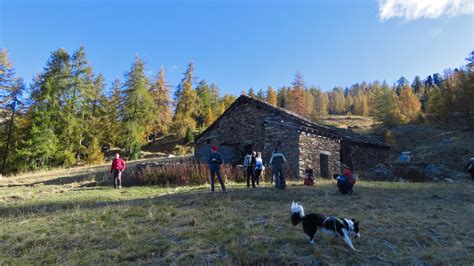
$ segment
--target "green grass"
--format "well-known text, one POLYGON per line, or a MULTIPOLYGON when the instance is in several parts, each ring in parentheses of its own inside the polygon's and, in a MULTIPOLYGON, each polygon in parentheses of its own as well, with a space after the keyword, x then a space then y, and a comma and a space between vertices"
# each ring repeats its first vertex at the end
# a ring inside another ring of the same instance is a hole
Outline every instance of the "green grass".
POLYGON ((334 181, 319 181, 314 188, 304 187, 292 182, 287 191, 276 191, 267 184, 257 189, 247 189, 241 184, 229 184, 230 193, 208 193, 208 186, 173 188, 147 187, 134 187, 117 190, 107 187, 81 187, 79 183, 63 185, 38 185, 31 187, 0 187, 0 264, 167 264, 310 264, 314 263, 333 264, 473 264, 474 232, 471 225, 474 220, 474 188, 472 184, 419 183, 415 184, 359 181, 354 196, 341 196, 336 193, 334 181), (353 241, 360 253, 351 252, 341 239, 334 239, 318 233, 316 246, 310 245, 302 233, 301 224, 295 227, 290 224, 289 209, 292 200, 301 202, 307 213, 318 211, 323 213, 361 220, 361 238, 353 241))

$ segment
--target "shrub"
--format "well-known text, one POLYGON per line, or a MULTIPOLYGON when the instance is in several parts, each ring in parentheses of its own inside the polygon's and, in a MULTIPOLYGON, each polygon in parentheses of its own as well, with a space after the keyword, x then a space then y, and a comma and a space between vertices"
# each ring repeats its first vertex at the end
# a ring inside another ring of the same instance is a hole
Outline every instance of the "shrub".
MULTIPOLYGON (((153 167, 148 167, 137 172, 135 177, 133 183, 137 185, 157 185, 167 187, 190 185, 202 185, 209 182, 210 173, 208 165, 200 162, 192 161, 188 161, 188 162, 169 164, 158 165, 153 167)), ((237 169, 227 164, 223 164, 221 170, 223 179, 227 182, 232 181, 237 182, 242 181, 242 176, 237 169)), ((218 182, 217 177, 216 178, 215 182, 218 182)))

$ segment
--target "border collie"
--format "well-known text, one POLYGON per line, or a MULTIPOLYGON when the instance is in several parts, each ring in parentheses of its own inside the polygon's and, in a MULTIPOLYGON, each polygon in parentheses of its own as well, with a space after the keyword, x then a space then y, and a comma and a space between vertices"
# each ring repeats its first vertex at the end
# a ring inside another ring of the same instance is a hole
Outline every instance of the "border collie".
POLYGON ((345 242, 352 250, 357 251, 354 247, 351 240, 351 236, 355 238, 360 237, 359 230, 359 221, 352 220, 341 218, 332 217, 317 213, 312 213, 305 215, 304 211, 303 206, 293 201, 291 208, 291 220, 293 225, 295 226, 301 222, 302 222, 303 228, 304 233, 308 236, 311 244, 315 244, 314 238, 318 228, 319 227, 323 233, 335 236, 339 235, 342 236, 345 242))

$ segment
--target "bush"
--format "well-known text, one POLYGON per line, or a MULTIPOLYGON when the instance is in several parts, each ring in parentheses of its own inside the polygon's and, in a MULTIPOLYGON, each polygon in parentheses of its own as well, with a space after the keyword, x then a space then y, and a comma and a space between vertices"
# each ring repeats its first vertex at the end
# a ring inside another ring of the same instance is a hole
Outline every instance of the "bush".
MULTIPOLYGON (((187 162, 170 164, 165 164, 152 167, 148 167, 137 172, 136 176, 133 183, 137 185, 157 185, 167 187, 190 185, 202 185, 210 182, 209 179, 210 173, 208 164, 192 161, 187 162)), ((222 178, 227 182, 231 181, 238 182, 243 180, 242 175, 237 169, 227 164, 223 164, 221 168, 222 178)), ((218 184, 217 176, 216 181, 218 184)))
POLYGON ((191 128, 188 128, 186 132, 186 139, 187 143, 194 143, 194 137, 193 132, 191 128))

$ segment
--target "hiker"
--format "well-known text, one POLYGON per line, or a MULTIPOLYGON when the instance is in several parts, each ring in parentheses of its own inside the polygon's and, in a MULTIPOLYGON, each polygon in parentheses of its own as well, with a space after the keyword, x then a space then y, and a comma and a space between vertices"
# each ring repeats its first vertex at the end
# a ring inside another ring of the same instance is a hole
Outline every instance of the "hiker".
POLYGON ((340 176, 334 175, 334 176, 337 180, 337 186, 341 194, 352 194, 353 192, 353 187, 356 182, 355 178, 354 178, 352 173, 349 169, 345 169, 343 173, 343 175, 338 175, 340 176))
POLYGON ((211 190, 213 193, 215 189, 214 182, 215 175, 217 174, 217 176, 223 192, 227 192, 222 178, 221 171, 221 165, 223 162, 220 155, 217 151, 217 147, 212 145, 211 149, 211 153, 209 157, 209 165, 211 177, 210 176, 211 186, 211 190))
POLYGON ((283 166, 286 161, 286 159, 284 155, 276 149, 275 149, 271 156, 270 163, 272 166, 272 174, 274 175, 275 181, 275 188, 283 190, 287 189, 286 188, 286 183, 283 174, 283 166))
POLYGON ((310 165, 308 165, 305 170, 304 175, 304 185, 307 186, 313 186, 314 184, 314 172, 310 165))
POLYGON ((472 158, 470 158, 470 160, 468 164, 465 168, 471 176, 471 178, 474 182, 474 157, 472 158))
POLYGON ((244 164, 243 164, 246 169, 247 181, 247 187, 250 187, 250 179, 252 182, 252 187, 255 187, 255 175, 256 157, 256 153, 254 150, 253 152, 249 151, 247 155, 245 156, 244 160, 244 164))
POLYGON ((114 160, 112 162, 111 168, 110 172, 114 179, 114 188, 121 188, 121 180, 122 172, 126 169, 126 165, 124 161, 120 158, 120 154, 116 152, 114 160))
POLYGON ((263 161, 261 156, 261 152, 257 152, 256 161, 255 171, 255 175, 256 185, 259 186, 259 179, 262 172, 265 168, 263 164, 263 161))

